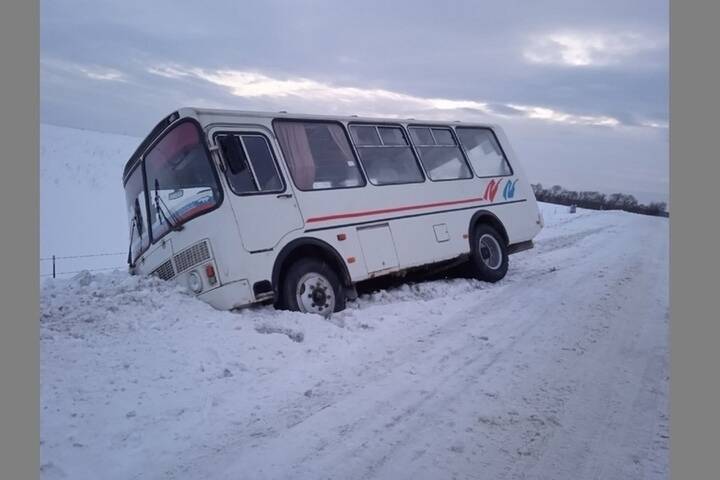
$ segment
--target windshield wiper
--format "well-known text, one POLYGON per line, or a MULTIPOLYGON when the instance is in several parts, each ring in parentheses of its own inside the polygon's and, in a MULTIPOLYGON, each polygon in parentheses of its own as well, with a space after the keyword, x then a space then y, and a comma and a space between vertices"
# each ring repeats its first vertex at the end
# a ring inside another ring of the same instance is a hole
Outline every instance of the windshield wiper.
POLYGON ((169 209, 162 199, 159 194, 159 183, 156 178, 154 182, 155 192, 154 198, 156 210, 160 219, 161 225, 163 217, 170 227, 171 230, 175 231, 179 231, 184 228, 179 224, 179 220, 175 214, 169 209), (165 208, 169 213, 172 220, 170 220, 161 207, 161 206, 165 208))
POLYGON ((131 235, 129 243, 128 252, 127 262, 130 268, 134 268, 134 263, 132 260, 132 248, 134 236, 134 233, 137 227, 137 217, 133 217, 131 228, 131 235))

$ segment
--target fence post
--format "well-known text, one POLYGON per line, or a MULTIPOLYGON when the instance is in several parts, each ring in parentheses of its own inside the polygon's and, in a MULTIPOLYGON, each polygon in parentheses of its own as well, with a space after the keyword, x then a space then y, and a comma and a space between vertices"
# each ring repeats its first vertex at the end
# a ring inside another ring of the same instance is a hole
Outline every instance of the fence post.
POLYGON ((53 254, 52 259, 52 274, 53 278, 56 278, 55 254, 54 256, 53 254))

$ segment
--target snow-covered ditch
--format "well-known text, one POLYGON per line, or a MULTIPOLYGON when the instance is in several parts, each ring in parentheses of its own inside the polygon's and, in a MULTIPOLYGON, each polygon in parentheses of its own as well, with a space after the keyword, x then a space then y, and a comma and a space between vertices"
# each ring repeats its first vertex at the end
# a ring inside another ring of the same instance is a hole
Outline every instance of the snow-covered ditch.
POLYGON ((130 277, 123 272, 83 273, 69 279, 45 280, 41 295, 41 470, 43 478, 104 479, 161 478, 667 478, 667 220, 617 212, 569 212, 562 206, 542 205, 547 224, 534 249, 513 256, 507 278, 495 285, 459 278, 404 285, 362 296, 332 320, 262 307, 222 313, 193 298, 182 286, 152 278, 130 277))

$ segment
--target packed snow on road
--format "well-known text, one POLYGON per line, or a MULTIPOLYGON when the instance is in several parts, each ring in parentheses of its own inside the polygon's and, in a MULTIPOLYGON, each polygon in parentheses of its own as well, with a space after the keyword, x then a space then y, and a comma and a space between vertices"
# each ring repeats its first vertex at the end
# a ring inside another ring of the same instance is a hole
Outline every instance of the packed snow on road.
POLYGON ((513 255, 507 277, 495 285, 459 278, 404 285, 364 295, 330 320, 313 315, 276 311, 267 306, 223 313, 193 298, 182 286, 152 278, 129 277, 125 272, 79 274, 71 279, 44 280, 41 298, 41 472, 45 479, 220 478, 287 479, 352 478, 568 478, 667 478, 668 418, 668 220, 613 211, 568 213, 565 207, 542 204, 547 224, 532 250, 513 255))

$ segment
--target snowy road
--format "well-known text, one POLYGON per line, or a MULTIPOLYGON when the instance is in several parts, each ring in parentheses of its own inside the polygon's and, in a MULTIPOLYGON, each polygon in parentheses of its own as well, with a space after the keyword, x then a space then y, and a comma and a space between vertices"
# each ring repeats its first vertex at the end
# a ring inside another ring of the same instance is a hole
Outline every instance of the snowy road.
POLYGON ((46 283, 42 297, 42 478, 425 479, 631 479, 664 479, 668 477, 668 219, 613 212, 565 213, 565 208, 542 204, 547 224, 532 250, 512 256, 507 278, 493 285, 462 279, 421 283, 364 296, 330 322, 312 316, 261 308, 236 313, 216 312, 172 286, 158 281, 108 274, 46 283))

